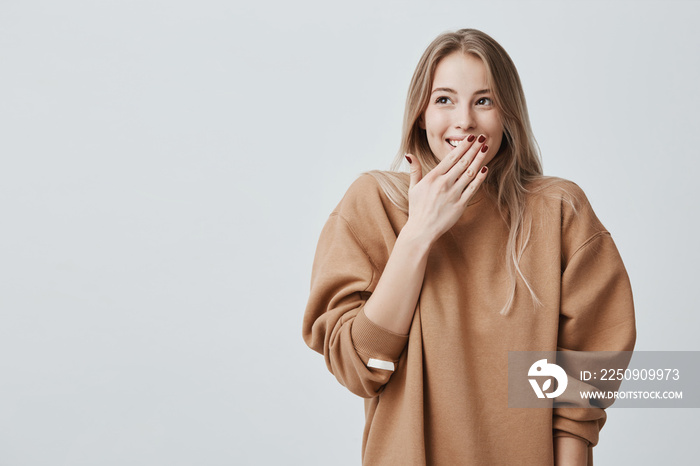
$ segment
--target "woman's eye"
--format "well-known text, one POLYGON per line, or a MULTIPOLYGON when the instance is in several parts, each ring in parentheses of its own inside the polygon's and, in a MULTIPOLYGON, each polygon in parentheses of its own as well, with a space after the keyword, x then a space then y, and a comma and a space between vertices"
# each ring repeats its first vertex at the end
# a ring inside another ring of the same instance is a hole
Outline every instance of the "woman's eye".
POLYGON ((488 101, 489 102, 488 105, 492 105, 493 103, 492 99, 484 97, 484 98, 479 99, 477 103, 480 103, 484 101, 488 101))
POLYGON ((440 97, 438 97, 435 102, 436 103, 441 104, 445 104, 451 101, 450 100, 448 97, 444 96, 440 97))

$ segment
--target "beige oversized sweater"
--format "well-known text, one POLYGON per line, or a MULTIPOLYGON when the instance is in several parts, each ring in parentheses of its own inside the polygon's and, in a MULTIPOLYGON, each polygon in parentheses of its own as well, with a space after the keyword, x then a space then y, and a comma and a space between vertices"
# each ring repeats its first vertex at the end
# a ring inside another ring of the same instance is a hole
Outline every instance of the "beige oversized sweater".
POLYGON ((508 351, 633 351, 636 335, 632 293, 628 276, 613 239, 595 215, 583 191, 573 182, 559 179, 554 186, 528 196, 527 202, 534 218, 529 242, 520 265, 544 306, 535 310, 529 292, 519 279, 513 310, 506 316, 498 314, 509 294, 504 252, 509 230, 491 197, 480 188, 459 221, 432 246, 422 287, 408 336, 396 334, 373 323, 363 314, 364 305, 376 286, 407 216, 392 204, 371 175, 364 174, 355 180, 329 217, 321 233, 312 267, 310 295, 303 320, 303 337, 307 345, 324 356, 328 370, 351 392, 364 398, 366 421, 362 444, 362 465, 553 465, 553 436, 575 436, 589 443, 589 463, 607 414, 603 409, 563 408, 508 408, 508 351), (574 193, 575 212, 556 186, 564 186, 574 193), (393 361, 393 369, 380 361, 393 361))

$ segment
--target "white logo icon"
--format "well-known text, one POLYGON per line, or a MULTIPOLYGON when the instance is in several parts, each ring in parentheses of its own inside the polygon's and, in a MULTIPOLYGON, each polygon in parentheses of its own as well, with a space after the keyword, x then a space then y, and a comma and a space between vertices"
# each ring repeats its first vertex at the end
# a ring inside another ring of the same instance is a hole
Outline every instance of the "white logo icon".
POLYGON ((545 393, 551 386, 552 379, 550 378, 546 380, 541 389, 540 387, 535 379, 528 379, 538 398, 553 398, 559 396, 565 391, 568 381, 566 372, 559 366, 555 364, 547 362, 547 359, 541 359, 533 364, 528 371, 528 376, 545 376, 554 377, 557 381, 557 389, 553 392, 549 393, 545 393))

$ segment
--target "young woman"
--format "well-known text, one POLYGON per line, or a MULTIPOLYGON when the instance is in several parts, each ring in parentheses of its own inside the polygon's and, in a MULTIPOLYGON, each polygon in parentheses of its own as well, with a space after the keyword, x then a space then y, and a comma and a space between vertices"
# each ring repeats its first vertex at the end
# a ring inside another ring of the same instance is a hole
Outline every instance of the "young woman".
POLYGON ((632 351, 636 337, 632 294, 628 276, 611 236, 598 219, 581 189, 571 181, 544 176, 517 69, 504 49, 492 37, 472 28, 439 35, 426 49, 413 75, 406 102, 401 149, 390 170, 364 172, 352 185, 327 220, 319 240, 312 271, 310 295, 303 322, 303 337, 308 346, 324 355, 327 366, 341 384, 365 399, 366 424, 362 444, 363 465, 510 465, 592 464, 592 448, 607 417, 603 408, 518 409, 508 407, 508 351, 632 351), (411 174, 398 172, 405 155, 411 174))

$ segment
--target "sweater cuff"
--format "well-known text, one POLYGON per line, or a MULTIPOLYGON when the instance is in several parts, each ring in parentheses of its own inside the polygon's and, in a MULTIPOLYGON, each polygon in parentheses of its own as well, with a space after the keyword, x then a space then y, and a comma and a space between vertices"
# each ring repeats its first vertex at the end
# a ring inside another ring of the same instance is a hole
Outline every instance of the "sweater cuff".
POLYGON ((553 429, 553 438, 560 437, 568 437, 577 439, 583 442, 588 446, 590 446, 590 442, 586 439, 577 435, 561 430, 557 429, 553 429))
POLYGON ((553 436, 566 436, 579 438, 587 443, 590 447, 594 446, 598 443, 600 428, 601 426, 597 420, 574 420, 558 415, 553 415, 553 436))
POLYGON ((351 333, 354 347, 365 365, 379 369, 394 370, 400 356, 408 341, 408 335, 397 334, 377 325, 368 318, 365 314, 363 306, 353 321, 351 333))

